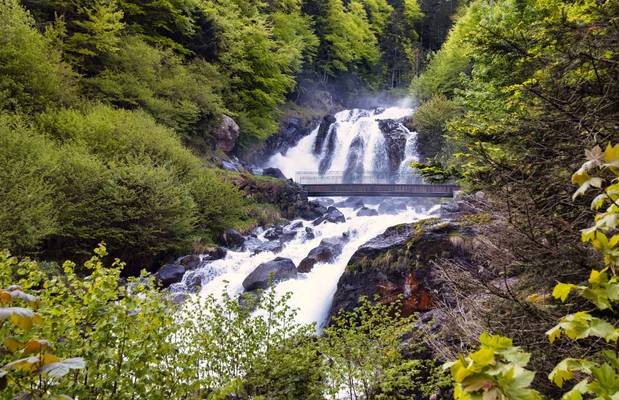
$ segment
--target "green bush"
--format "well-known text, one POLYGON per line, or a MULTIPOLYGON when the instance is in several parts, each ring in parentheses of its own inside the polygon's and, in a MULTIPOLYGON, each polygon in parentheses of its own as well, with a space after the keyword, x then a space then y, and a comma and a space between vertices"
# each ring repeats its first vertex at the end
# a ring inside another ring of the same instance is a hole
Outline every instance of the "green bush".
POLYGON ((75 76, 70 67, 62 61, 60 52, 52 44, 52 38, 41 34, 35 27, 35 22, 28 12, 24 10, 18 0, 3 0, 0 4, 0 109, 29 112, 41 110, 49 106, 65 105, 74 101, 76 93, 74 82, 75 76))
POLYGON ((58 228, 58 211, 55 207, 53 195, 55 186, 49 180, 54 172, 53 161, 55 149, 53 145, 24 124, 20 118, 0 114, 0 248, 11 248, 21 253, 30 252, 36 249, 42 240, 49 235, 56 232, 58 228))
POLYGON ((444 147, 444 140, 443 135, 446 131, 446 126, 447 122, 458 114, 458 109, 456 104, 441 94, 437 94, 418 108, 413 116, 413 124, 415 129, 418 133, 417 146, 421 154, 426 157, 435 157, 444 147))

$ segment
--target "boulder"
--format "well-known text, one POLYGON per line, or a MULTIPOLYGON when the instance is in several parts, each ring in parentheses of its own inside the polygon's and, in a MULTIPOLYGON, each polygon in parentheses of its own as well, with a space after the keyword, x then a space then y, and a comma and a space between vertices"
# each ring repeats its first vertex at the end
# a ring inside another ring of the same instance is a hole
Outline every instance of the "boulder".
POLYGON ((251 273, 246 277, 242 284, 246 291, 251 291, 259 289, 265 289, 269 287, 270 282, 276 283, 285 280, 296 278, 297 274, 297 270, 293 261, 287 258, 278 257, 273 260, 261 264, 251 273))
POLYGON ((316 236, 314 230, 310 227, 306 227, 305 230, 305 240, 311 240, 315 238, 316 236))
POLYGON ((359 209, 364 207, 364 203, 363 199, 356 197, 350 197, 336 204, 334 206, 348 208, 352 208, 355 210, 359 209))
POLYGON ((358 210, 356 215, 359 216, 376 216, 378 215, 378 211, 377 210, 365 207, 362 207, 362 208, 358 210))
POLYGON ((277 226, 267 230, 265 233, 264 238, 268 240, 276 240, 280 238, 283 233, 283 229, 281 226, 277 226))
POLYGON ((183 256, 177 260, 177 263, 183 266, 187 270, 191 270, 196 269, 200 265, 202 261, 200 257, 200 256, 193 254, 191 255, 183 256))
POLYGON ((298 267, 298 272, 306 273, 311 271, 316 263, 333 262, 337 256, 339 256, 342 252, 344 244, 347 242, 348 238, 344 237, 336 238, 323 239, 318 246, 311 250, 305 258, 300 263, 298 267))
POLYGON ((323 119, 319 127, 314 145, 313 153, 317 155, 321 154, 324 142, 330 130, 331 125, 336 122, 336 118, 332 115, 327 115, 323 117, 323 119))
POLYGON ((272 167, 267 167, 269 168, 264 168, 262 171, 262 175, 284 180, 287 180, 286 176, 284 175, 280 169, 272 167))
POLYGON ((224 245, 230 249, 234 250, 238 250, 242 249, 245 239, 242 234, 241 234, 235 230, 230 228, 226 228, 223 233, 222 237, 222 241, 224 245))
POLYGON ((293 231, 295 230, 303 227, 303 222, 301 221, 296 221, 287 226, 286 229, 289 231, 293 231))
POLYGON ((163 287, 167 287, 174 283, 180 282, 182 279, 186 271, 185 267, 179 264, 165 264, 156 272, 155 276, 155 280, 163 287))
POLYGON ((245 238, 245 241, 243 245, 242 250, 247 251, 254 251, 261 246, 264 242, 261 240, 253 236, 248 236, 250 237, 245 238))
POLYGON ((308 220, 312 220, 320 217, 327 213, 328 209, 317 201, 313 200, 308 202, 306 207, 300 209, 299 216, 303 219, 308 220))
POLYGON ((473 248, 475 244, 475 233, 471 228, 463 227, 455 223, 435 218, 408 224, 402 224, 389 228, 382 234, 365 243, 354 253, 338 283, 329 315, 334 316, 341 310, 350 311, 359 305, 358 300, 360 296, 366 296, 371 299, 378 294, 381 303, 388 304, 396 301, 402 295, 402 311, 404 315, 431 310, 438 295, 445 296, 445 291, 434 275, 432 268, 435 259, 456 259, 465 263, 471 262, 473 248))
POLYGON ((327 210, 327 212, 322 216, 313 221, 313 225, 316 226, 321 224, 326 221, 332 223, 341 223, 345 222, 345 217, 336 207, 330 206, 327 210))
POLYGON ((283 244, 279 241, 270 241, 264 243, 257 247, 254 251, 254 253, 269 252, 277 253, 283 250, 283 244))
POLYGON ((385 139, 385 145, 388 156, 389 164, 389 172, 392 174, 397 174, 405 155, 405 150, 408 133, 406 129, 401 122, 389 119, 388 119, 378 121, 379 127, 385 139))
POLYGON ((203 260, 205 261, 209 261, 221 259, 225 258, 227 254, 227 250, 224 248, 220 246, 214 246, 216 247, 207 248, 203 253, 203 260))
POLYGON ((378 209, 378 213, 383 214, 396 214, 403 211, 407 209, 407 200, 402 200, 390 198, 386 198, 383 202, 380 203, 378 209))
POLYGON ((285 243, 291 241, 296 238, 297 234, 297 232, 295 231, 288 231, 290 232, 285 232, 280 236, 279 240, 281 243, 285 243))
POLYGON ((213 131, 213 135, 216 140, 216 148, 227 153, 232 151, 240 134, 240 128, 238 124, 230 117, 226 115, 222 115, 222 120, 219 126, 213 131))

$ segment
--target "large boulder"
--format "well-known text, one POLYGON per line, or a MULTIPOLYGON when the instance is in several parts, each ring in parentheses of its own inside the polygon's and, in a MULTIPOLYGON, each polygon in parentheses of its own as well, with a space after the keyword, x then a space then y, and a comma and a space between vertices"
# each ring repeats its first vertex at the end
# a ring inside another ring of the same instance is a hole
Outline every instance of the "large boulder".
POLYGON ((385 139, 385 145, 389 161, 389 172, 392 174, 398 174, 400 166, 404 158, 408 132, 401 122, 389 119, 388 119, 378 121, 379 127, 385 139))
POLYGON ((222 120, 219 126, 215 130, 214 128, 213 134, 216 140, 216 148, 227 153, 232 151, 240 134, 240 128, 238 124, 230 117, 226 115, 222 115, 222 120))
POLYGON ((448 221, 434 218, 413 223, 398 225, 387 229, 384 233, 368 241, 357 250, 351 258, 344 273, 339 281, 330 312, 330 317, 341 311, 350 311, 359 305, 359 296, 365 296, 371 299, 377 294, 381 303, 388 304, 398 300, 402 296, 403 315, 431 310, 439 294, 444 295, 440 284, 434 275, 432 269, 433 261, 439 259, 457 259, 464 262, 470 261, 472 249, 475 243, 475 234, 473 230, 448 221))
POLYGON ((362 208, 358 210, 356 215, 359 216, 377 216, 379 212, 374 209, 369 208, 365 207, 362 207, 362 208))
POLYGON ((167 287, 173 284, 181 281, 186 271, 185 267, 179 264, 165 264, 159 269, 155 275, 155 280, 163 287, 167 287))
POLYGON ((320 217, 327 213, 328 208, 324 206, 321 202, 314 200, 307 202, 305 207, 301 208, 299 213, 299 217, 305 220, 312 220, 320 217))
POLYGON ((262 174, 263 176, 267 176, 275 178, 280 179, 286 180, 287 179, 280 169, 272 167, 268 167, 263 169, 262 174))
POLYGON ((209 261, 221 259, 225 258, 227 254, 227 250, 225 248, 218 246, 214 246, 216 247, 211 247, 204 250, 203 252, 203 256, 202 260, 205 261, 209 261))
POLYGON ((323 239, 318 246, 311 250, 305 258, 300 263, 298 267, 298 272, 306 273, 311 271, 316 263, 320 263, 333 262, 342 252, 344 244, 348 241, 348 237, 344 237, 323 239))
POLYGON ((230 249, 235 250, 242 250, 245 239, 242 234, 241 234, 235 230, 230 228, 226 228, 223 233, 222 237, 222 241, 224 245, 230 249))
POLYGON ((255 253, 268 252, 278 253, 282 251, 283 247, 283 244, 279 241, 271 241, 263 243, 254 250, 255 253))
POLYGON ((325 214, 313 221, 313 225, 316 226, 322 224, 323 222, 338 223, 342 223, 346 221, 345 217, 336 207, 330 206, 325 214))
POLYGON ((352 208, 355 210, 359 209, 364 207, 364 202, 362 198, 356 197, 350 197, 346 199, 335 204, 335 206, 339 207, 348 208, 352 208))
POLYGON ((287 258, 278 257, 273 260, 261 264, 251 273, 246 277, 242 284, 246 291, 251 291, 259 289, 266 289, 271 282, 276 283, 285 280, 296 278, 297 274, 297 270, 293 261, 287 258))

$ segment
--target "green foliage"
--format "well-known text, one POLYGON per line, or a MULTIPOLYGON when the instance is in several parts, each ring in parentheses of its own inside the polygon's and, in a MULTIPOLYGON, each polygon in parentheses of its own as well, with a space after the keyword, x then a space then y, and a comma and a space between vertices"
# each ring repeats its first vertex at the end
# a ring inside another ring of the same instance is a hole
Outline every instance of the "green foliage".
POLYGON ((62 61, 61 53, 54 47, 52 37, 41 34, 35 27, 35 22, 28 12, 24 10, 18 0, 8 0, 0 2, 0 40, 2 44, 0 48, 0 109, 14 111, 32 112, 39 111, 51 106, 71 104, 75 99, 74 73, 68 65, 62 61))
POLYGON ((73 370, 84 368, 84 360, 80 357, 62 359, 51 353, 52 345, 48 340, 32 338, 29 334, 35 324, 39 324, 43 322, 40 315, 29 308, 21 306, 24 302, 37 308, 39 299, 22 291, 19 286, 13 285, 5 289, 0 289, 0 333, 3 338, 3 344, 7 351, 14 357, 23 357, 4 364, 0 363, 0 389, 8 394, 17 393, 16 398, 65 398, 65 395, 58 395, 53 388, 55 382, 63 377, 73 370), (12 330, 4 326, 6 320, 16 327, 12 330))
POLYGON ((424 156, 429 158, 434 157, 445 147, 445 141, 443 136, 446 132, 447 122, 459 115, 459 111, 457 105, 442 94, 437 94, 428 101, 420 105, 413 116, 413 125, 418 134, 418 150, 424 156))

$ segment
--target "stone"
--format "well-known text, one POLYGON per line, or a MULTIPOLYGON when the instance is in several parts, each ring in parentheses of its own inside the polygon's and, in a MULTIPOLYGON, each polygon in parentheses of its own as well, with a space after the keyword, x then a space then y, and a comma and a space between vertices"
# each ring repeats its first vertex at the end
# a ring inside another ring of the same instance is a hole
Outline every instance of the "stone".
POLYGON ((200 265, 202 261, 199 255, 192 254, 192 255, 183 256, 177 260, 177 263, 180 264, 185 267, 186 270, 191 270, 196 269, 200 265))
POLYGON ((321 154, 324 142, 330 130, 331 125, 336 122, 336 118, 332 115, 325 115, 319 127, 314 145, 313 153, 317 155, 321 154))
POLYGON ((323 239, 318 246, 311 250, 305 258, 300 263, 298 267, 298 272, 303 273, 307 273, 311 271, 316 263, 320 263, 333 262, 337 256, 339 256, 342 252, 344 244, 348 241, 348 237, 342 237, 340 238, 335 238, 323 239))
POLYGON ((355 210, 359 209, 364 207, 364 203, 363 199, 356 197, 350 197, 336 204, 334 206, 348 208, 352 208, 355 210))
POLYGON ((313 225, 316 226, 322 224, 323 222, 338 223, 342 223, 346 221, 345 217, 336 207, 330 206, 327 210, 327 212, 322 216, 313 221, 313 225))
POLYGON ((284 180, 287 180, 286 176, 285 176, 279 168, 269 167, 268 168, 264 168, 262 171, 262 175, 284 180))
POLYGON ((264 289, 268 288, 270 283, 276 283, 285 280, 297 278, 297 270, 293 261, 287 258, 278 257, 270 261, 261 264, 251 273, 246 277, 242 284, 246 291, 253 291, 259 289, 264 289))
POLYGON ((385 200, 379 204, 378 211, 379 214, 396 214, 403 211, 407 209, 407 200, 400 200, 392 198, 385 198, 385 200))
POLYGON ((165 264, 156 272, 155 276, 155 280, 163 287, 167 287, 174 283, 177 283, 181 281, 186 271, 185 267, 179 264, 165 264))
POLYGON ((222 241, 224 245, 230 249, 234 250, 238 250, 242 249, 245 239, 242 234, 241 234, 235 230, 230 228, 226 228, 222 236, 222 241))
POLYGON ((303 219, 307 220, 311 220, 322 217, 329 209, 318 202, 314 200, 308 202, 306 207, 300 210, 299 216, 303 219))
POLYGON ((230 117, 226 115, 222 115, 222 120, 219 126, 213 130, 213 135, 216 140, 216 147, 217 149, 227 153, 232 151, 240 134, 240 128, 238 124, 230 117))
POLYGON ((203 255, 203 259, 204 261, 208 261, 217 260, 225 258, 227 254, 227 250, 224 248, 220 246, 216 246, 214 247, 208 248, 204 251, 203 255))
POLYGON ((264 234, 264 238, 268 240, 276 240, 280 238, 283 233, 283 228, 280 226, 276 226, 276 227, 268 229, 264 234))
POLYGON ((402 312, 405 316, 417 312, 424 312, 433 309, 437 295, 445 296, 444 289, 433 274, 433 261, 439 259, 456 259, 465 263, 470 263, 475 234, 472 230, 446 220, 435 218, 408 224, 403 224, 388 228, 385 232, 362 245, 352 256, 338 283, 329 315, 334 316, 341 310, 350 311, 359 305, 358 300, 360 296, 366 296, 371 299, 378 294, 381 303, 388 304, 396 301, 402 296, 402 312))
POLYGON ((264 243, 257 247, 254 251, 255 253, 268 252, 278 253, 278 252, 282 251, 283 247, 282 243, 278 241, 270 241, 264 243))
POLYGON ((404 158, 408 132, 401 122, 389 119, 388 119, 378 121, 379 127, 385 139, 385 147, 388 155, 389 165, 389 172, 393 175, 398 174, 400 166, 404 158))
POLYGON ((281 235, 279 239, 281 243, 285 243, 291 241, 296 238, 297 234, 297 232, 295 231, 291 231, 289 232, 285 232, 281 235))
POLYGON ((310 227, 306 227, 305 230, 305 240, 311 240, 315 238, 316 236, 314 230, 310 227))
POLYGON ((358 210, 356 215, 359 216, 376 216, 378 215, 378 211, 377 210, 365 207, 362 207, 362 208, 358 210))

